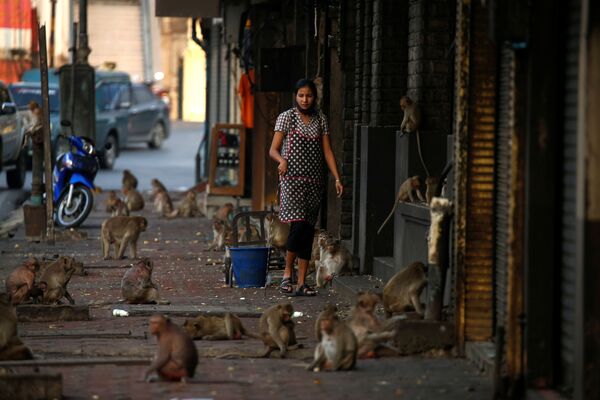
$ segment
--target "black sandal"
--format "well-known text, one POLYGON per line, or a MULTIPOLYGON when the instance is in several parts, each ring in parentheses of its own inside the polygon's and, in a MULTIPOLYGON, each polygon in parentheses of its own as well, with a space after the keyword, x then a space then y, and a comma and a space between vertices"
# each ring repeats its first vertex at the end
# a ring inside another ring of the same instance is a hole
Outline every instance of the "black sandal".
POLYGON ((280 292, 283 294, 293 294, 294 292, 294 288, 292 284, 291 283, 291 278, 287 277, 288 278, 283 278, 280 285, 280 292))
POLYGON ((298 288, 295 293, 295 296, 304 296, 309 297, 316 296, 316 291, 306 284, 304 284, 298 288))

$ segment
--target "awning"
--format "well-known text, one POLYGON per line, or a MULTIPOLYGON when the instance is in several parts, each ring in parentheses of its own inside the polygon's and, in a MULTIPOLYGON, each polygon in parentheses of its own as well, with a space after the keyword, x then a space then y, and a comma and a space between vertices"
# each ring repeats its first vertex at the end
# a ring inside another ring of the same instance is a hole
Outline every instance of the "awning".
POLYGON ((199 17, 203 18, 214 17, 220 17, 220 0, 156 0, 155 17, 199 17))

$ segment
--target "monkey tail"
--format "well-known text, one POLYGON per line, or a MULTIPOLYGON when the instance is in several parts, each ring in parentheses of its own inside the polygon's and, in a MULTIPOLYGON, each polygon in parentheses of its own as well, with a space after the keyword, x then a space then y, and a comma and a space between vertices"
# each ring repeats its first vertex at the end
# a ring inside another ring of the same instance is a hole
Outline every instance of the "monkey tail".
POLYGON ((383 228, 387 223, 394 213, 396 208, 397 208, 398 200, 396 200, 392 209, 390 213, 380 227, 377 232, 377 234, 381 234, 380 233, 383 228))
POLYGON ((417 147, 420 160, 423 167, 426 173, 426 176, 429 177, 431 176, 425 163, 422 155, 421 144, 420 135, 420 131, 418 130, 416 131, 417 139, 417 147))
POLYGON ((170 212, 164 214, 165 218, 170 219, 177 217, 179 210, 177 209, 175 209, 170 212))
POLYGON ((245 329, 244 329, 243 333, 244 335, 254 339, 262 340, 262 338, 261 336, 256 334, 252 332, 250 332, 245 329))

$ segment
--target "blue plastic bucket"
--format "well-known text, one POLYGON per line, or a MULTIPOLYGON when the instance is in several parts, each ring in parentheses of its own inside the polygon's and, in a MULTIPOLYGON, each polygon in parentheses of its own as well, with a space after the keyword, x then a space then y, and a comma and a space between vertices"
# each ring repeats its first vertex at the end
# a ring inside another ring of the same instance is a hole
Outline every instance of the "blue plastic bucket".
POLYGON ((233 273, 237 286, 241 288, 264 287, 266 282, 267 269, 268 265, 269 247, 231 247, 230 251, 232 262, 233 273))

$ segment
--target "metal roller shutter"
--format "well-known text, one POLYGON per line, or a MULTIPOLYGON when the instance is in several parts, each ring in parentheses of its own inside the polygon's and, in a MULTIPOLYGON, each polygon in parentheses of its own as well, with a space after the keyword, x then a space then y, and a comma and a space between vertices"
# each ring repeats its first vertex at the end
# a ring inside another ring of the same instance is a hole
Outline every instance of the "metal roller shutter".
POLYGON ((575 297, 576 259, 576 174, 578 94, 578 69, 580 21, 581 4, 579 0, 568 1, 569 7, 565 45, 565 79, 564 94, 565 92, 563 153, 562 172, 562 228, 561 237, 562 255, 560 277, 561 304, 560 313, 560 337, 561 383, 567 389, 573 385, 575 297))
POLYGON ((143 51, 141 17, 141 10, 139 1, 132 0, 106 1, 95 0, 88 3, 88 27, 89 43, 92 50, 89 57, 89 62, 93 67, 100 66, 107 61, 116 62, 116 69, 130 74, 133 80, 144 80, 143 65, 144 55, 143 51))
POLYGON ((495 242, 496 246, 495 259, 495 279, 494 302, 496 325, 505 325, 506 319, 508 268, 509 224, 509 203, 511 175, 511 139, 514 122, 515 62, 514 51, 506 45, 501 49, 498 109, 498 127, 496 147, 496 157, 495 218, 495 242))

